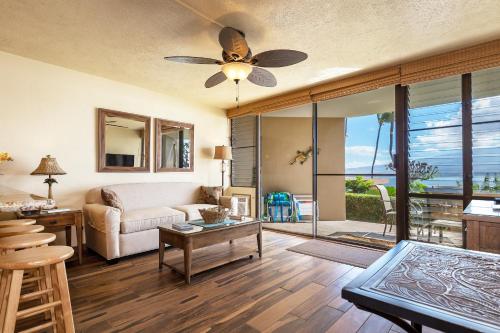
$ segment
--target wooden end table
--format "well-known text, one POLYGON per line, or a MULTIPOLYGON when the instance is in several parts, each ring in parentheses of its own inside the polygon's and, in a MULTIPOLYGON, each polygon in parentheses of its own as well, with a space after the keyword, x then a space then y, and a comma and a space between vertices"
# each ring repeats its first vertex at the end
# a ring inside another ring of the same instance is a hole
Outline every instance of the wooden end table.
POLYGON ((410 241, 400 241, 398 245, 389 251, 342 289, 342 297, 363 310, 371 312, 391 321, 405 330, 413 333, 422 332, 422 325, 442 331, 459 333, 464 332, 500 332, 500 302, 497 291, 500 284, 500 255, 410 241))
POLYGON ((204 227, 200 231, 190 232, 182 232, 175 230, 170 227, 158 227, 159 231, 159 269, 161 270, 164 265, 183 275, 187 284, 190 284, 192 274, 193 275, 221 265, 247 257, 252 257, 256 250, 242 249, 232 251, 227 257, 199 267, 192 267, 192 251, 196 249, 202 248, 221 243, 227 242, 232 243, 232 240, 249 236, 256 235, 257 241, 258 252, 260 259, 262 256, 262 227, 261 222, 252 220, 245 222, 237 221, 236 224, 209 229, 204 227), (165 244, 184 250, 183 267, 179 267, 179 265, 171 265, 164 262, 165 244))
POLYGON ((82 264, 83 258, 83 219, 81 210, 69 210, 69 211, 50 213, 40 213, 25 215, 20 212, 17 213, 17 219, 24 219, 28 218, 37 220, 37 224, 45 227, 44 231, 49 232, 65 231, 66 235, 66 245, 71 247, 72 243, 72 226, 75 226, 76 230, 77 246, 77 250, 75 254, 77 256, 79 264, 82 264))

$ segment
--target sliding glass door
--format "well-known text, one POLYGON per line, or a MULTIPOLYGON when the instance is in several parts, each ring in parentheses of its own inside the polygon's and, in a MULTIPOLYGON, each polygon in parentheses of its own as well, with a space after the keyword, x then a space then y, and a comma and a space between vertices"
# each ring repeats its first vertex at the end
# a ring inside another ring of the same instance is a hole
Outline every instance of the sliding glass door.
POLYGON ((312 105, 308 104, 297 107, 262 114, 260 118, 261 146, 261 200, 263 227, 269 229, 307 235, 313 235, 313 202, 312 198, 313 186, 312 170, 313 166, 312 135, 312 105))
POLYGON ((241 140, 234 138, 233 183, 257 185, 257 200, 261 208, 259 216, 265 223, 266 228, 376 246, 389 247, 402 238, 459 247, 463 246, 462 211, 471 199, 489 199, 500 195, 500 67, 476 72, 402 86, 392 86, 264 114, 258 117, 257 128, 249 130, 246 121, 232 121, 246 133, 257 133, 255 146, 251 145, 233 127, 233 135, 241 136, 241 140))
POLYGON ((317 144, 318 148, 317 165, 317 201, 318 205, 317 236, 335 240, 387 248, 393 246, 396 241, 396 178, 394 158, 396 145, 395 140, 395 122, 394 87, 387 87, 366 92, 324 101, 318 103, 317 124, 317 144))

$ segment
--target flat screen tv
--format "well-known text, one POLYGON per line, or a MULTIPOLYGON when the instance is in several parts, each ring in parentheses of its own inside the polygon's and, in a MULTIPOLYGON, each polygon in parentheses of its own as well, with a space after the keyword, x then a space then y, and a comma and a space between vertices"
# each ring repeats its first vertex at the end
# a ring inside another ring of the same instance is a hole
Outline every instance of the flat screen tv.
POLYGON ((106 157, 106 166, 117 166, 130 167, 134 167, 134 155, 118 154, 108 154, 107 152, 106 157))

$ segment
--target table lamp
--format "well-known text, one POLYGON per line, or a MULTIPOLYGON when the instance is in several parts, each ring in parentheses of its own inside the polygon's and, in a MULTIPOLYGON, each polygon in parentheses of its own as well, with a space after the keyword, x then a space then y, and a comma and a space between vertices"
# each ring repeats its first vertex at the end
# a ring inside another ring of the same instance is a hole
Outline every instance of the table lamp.
POLYGON ((48 199, 53 199, 52 190, 52 184, 57 183, 56 179, 52 178, 52 175, 62 175, 67 174, 58 164, 55 158, 48 155, 42 158, 40 163, 38 167, 30 175, 48 175, 48 179, 45 179, 44 183, 47 183, 49 187, 48 192, 48 199))
POLYGON ((223 146, 216 146, 215 149, 214 159, 219 160, 221 160, 221 164, 222 184, 222 195, 224 192, 224 174, 226 170, 225 160, 232 160, 232 149, 230 146, 226 146, 222 145, 223 146))

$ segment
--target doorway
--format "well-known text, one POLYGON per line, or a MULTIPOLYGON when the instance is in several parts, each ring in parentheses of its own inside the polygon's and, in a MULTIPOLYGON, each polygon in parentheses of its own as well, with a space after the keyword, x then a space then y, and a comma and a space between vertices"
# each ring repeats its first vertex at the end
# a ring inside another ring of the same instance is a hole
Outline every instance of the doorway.
POLYGON ((316 236, 333 240, 385 248, 391 248, 396 242, 396 171, 394 162, 396 147, 395 104, 394 87, 386 87, 370 91, 338 98, 317 103, 316 136, 318 155, 315 176, 317 183, 317 211, 316 236))

